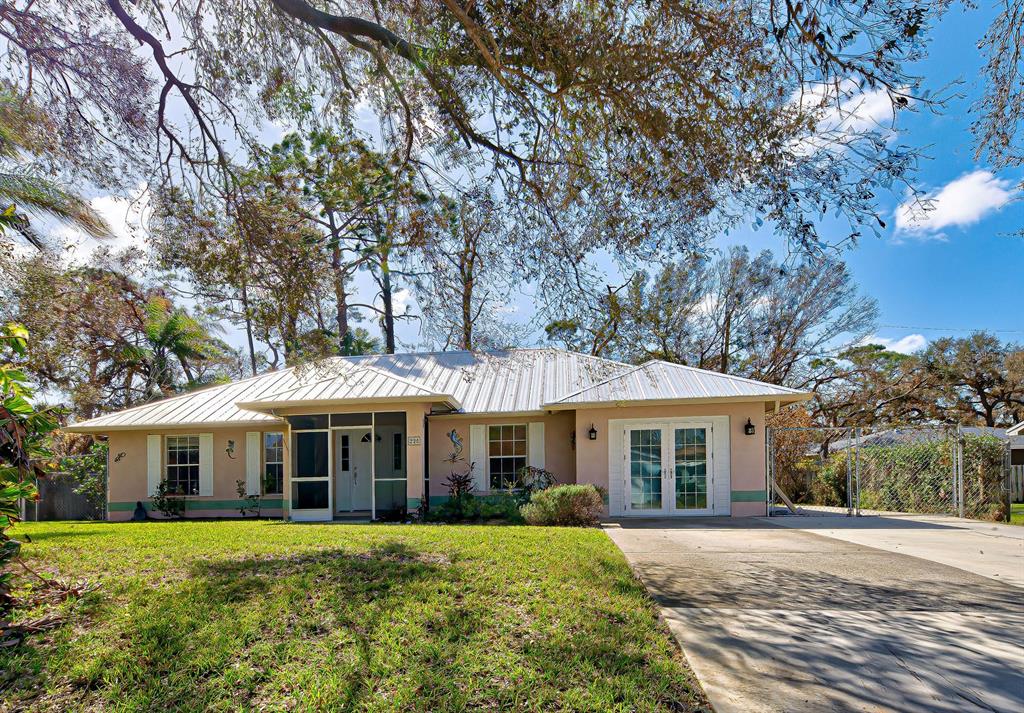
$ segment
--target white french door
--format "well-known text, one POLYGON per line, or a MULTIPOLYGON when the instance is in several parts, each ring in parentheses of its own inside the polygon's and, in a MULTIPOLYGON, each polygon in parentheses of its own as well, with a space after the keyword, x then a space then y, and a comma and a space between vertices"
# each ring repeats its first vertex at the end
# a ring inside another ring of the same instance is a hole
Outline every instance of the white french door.
POLYGON ((712 427, 710 423, 688 422, 650 423, 626 428, 624 433, 625 503, 627 513, 656 515, 683 514, 701 515, 713 513, 713 498, 711 458, 712 448, 712 427))

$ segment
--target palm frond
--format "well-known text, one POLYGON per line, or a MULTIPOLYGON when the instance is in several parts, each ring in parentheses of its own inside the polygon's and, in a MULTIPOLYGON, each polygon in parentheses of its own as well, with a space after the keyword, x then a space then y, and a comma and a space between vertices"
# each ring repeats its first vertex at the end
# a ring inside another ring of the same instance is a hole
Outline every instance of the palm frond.
POLYGON ((30 170, 8 167, 0 172, 0 209, 10 214, 27 214, 33 216, 49 215, 72 224, 96 239, 112 237, 113 233, 109 225, 85 200, 48 179, 30 170))

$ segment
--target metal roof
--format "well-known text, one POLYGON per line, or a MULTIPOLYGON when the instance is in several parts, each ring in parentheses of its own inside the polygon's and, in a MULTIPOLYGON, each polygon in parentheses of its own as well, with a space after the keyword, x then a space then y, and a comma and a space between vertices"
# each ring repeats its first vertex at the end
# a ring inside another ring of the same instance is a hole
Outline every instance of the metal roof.
POLYGON ((311 404, 322 402, 386 400, 397 401, 435 401, 447 403, 455 409, 461 406, 450 394, 437 392, 427 387, 370 365, 342 359, 337 359, 316 372, 312 379, 299 377, 299 385, 280 391, 269 392, 254 398, 239 400, 236 404, 240 409, 247 410, 266 411, 270 409, 311 404))
POLYGON ((701 400, 760 399, 788 402, 805 400, 811 396, 806 392, 735 376, 657 360, 652 360, 601 382, 585 387, 548 404, 549 408, 574 408, 581 405, 623 402, 701 400))
POLYGON ((158 401, 71 425, 68 431, 97 432, 152 427, 166 428, 273 423, 280 419, 265 412, 276 406, 351 403, 378 400, 437 401, 464 413, 529 413, 590 403, 622 401, 756 398, 789 401, 807 399, 806 393, 736 377, 660 362, 650 362, 640 367, 568 351, 547 348, 484 352, 467 351, 338 357, 305 367, 295 367, 158 401))

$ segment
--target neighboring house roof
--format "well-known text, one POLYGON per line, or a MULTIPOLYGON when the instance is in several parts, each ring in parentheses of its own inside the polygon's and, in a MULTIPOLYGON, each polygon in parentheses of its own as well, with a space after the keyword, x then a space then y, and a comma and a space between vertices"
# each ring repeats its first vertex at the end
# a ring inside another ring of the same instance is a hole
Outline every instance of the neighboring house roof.
POLYGON ((735 376, 662 361, 653 360, 592 385, 582 388, 546 405, 550 408, 574 408, 578 406, 608 403, 654 401, 763 399, 790 402, 804 400, 810 395, 806 392, 735 376))
POLYGON ((1024 436, 1024 422, 1021 422, 1012 427, 1007 430, 1007 435, 1014 436, 1024 436))
MULTIPOLYGON (((858 438, 842 438, 831 443, 829 447, 832 452, 843 450, 851 445, 870 446, 888 446, 900 444, 932 442, 949 438, 956 430, 956 426, 935 426, 923 425, 919 427, 911 427, 892 428, 874 431, 869 430, 858 438)), ((1009 433, 1006 429, 990 427, 964 426, 960 428, 962 434, 972 436, 989 436, 1004 441, 1008 440, 1009 433)))
POLYGON ((651 362, 639 367, 577 353, 548 348, 484 352, 450 352, 336 357, 313 366, 295 367, 166 399, 69 426, 70 431, 95 432, 153 427, 167 428, 272 423, 280 420, 267 412, 276 407, 380 401, 426 401, 442 403, 462 413, 540 413, 547 409, 573 408, 607 393, 603 401, 674 401, 692 399, 741 400, 759 398, 789 402, 807 399, 807 393, 755 381, 661 362, 651 362))

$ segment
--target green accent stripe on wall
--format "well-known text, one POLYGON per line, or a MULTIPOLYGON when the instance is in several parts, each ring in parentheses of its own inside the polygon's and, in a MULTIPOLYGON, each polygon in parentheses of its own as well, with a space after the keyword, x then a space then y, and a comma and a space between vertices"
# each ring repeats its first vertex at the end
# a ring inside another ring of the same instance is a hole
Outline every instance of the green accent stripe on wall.
MULTIPOLYGON (((452 498, 448 495, 429 495, 429 503, 430 507, 440 506, 447 502, 452 498)), ((509 496, 502 494, 489 494, 485 495, 474 495, 474 497, 485 502, 497 502, 509 496)))
POLYGON ((766 490, 731 490, 731 502, 758 502, 762 503, 766 501, 766 490))
MULTIPOLYGON (((202 500, 197 498, 187 500, 186 512, 200 510, 238 510, 245 501, 241 500, 202 500)), ((107 509, 112 512, 119 511, 133 511, 137 503, 133 502, 110 502, 107 509)), ((283 498, 268 498, 262 500, 262 509, 281 509, 283 505, 283 498)), ((151 502, 147 499, 142 502, 148 509, 152 508, 151 502)))
POLYGON ((411 512, 419 508, 421 502, 421 498, 407 498, 407 511, 411 512))

